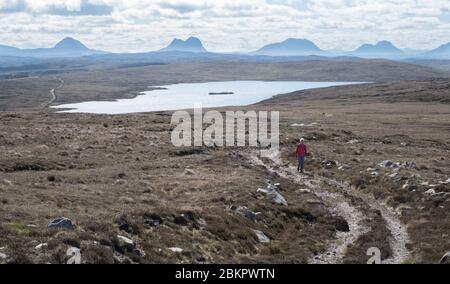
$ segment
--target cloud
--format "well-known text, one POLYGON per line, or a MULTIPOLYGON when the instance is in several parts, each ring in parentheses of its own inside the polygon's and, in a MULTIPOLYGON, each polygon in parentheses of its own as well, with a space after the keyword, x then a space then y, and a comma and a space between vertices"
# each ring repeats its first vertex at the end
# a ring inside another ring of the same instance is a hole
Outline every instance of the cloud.
POLYGON ((109 15, 113 12, 113 7, 105 4, 101 1, 91 0, 70 0, 66 1, 58 0, 42 0, 38 1, 26 0, 3 0, 0 3, 0 13, 14 13, 23 12, 33 14, 40 14, 61 15, 66 16, 73 15, 77 15, 81 16, 86 15, 109 15))
POLYGON ((280 41, 290 37, 307 38, 313 40, 321 47, 327 49, 353 49, 363 43, 388 39, 401 47, 424 48, 433 48, 450 39, 450 1, 446 0, 251 0, 38 0, 0 0, 0 43, 17 45, 23 47, 52 45, 63 36, 72 36, 78 38, 94 48, 116 51, 146 51, 160 48, 171 41, 173 37, 199 36, 204 41, 207 48, 214 51, 252 50, 270 42, 280 41))

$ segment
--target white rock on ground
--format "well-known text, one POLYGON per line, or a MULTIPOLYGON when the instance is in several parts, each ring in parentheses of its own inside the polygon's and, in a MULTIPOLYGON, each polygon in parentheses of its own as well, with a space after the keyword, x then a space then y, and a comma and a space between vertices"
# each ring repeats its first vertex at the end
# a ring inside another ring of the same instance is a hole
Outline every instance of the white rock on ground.
POLYGON ((52 220, 48 225, 49 230, 50 229, 54 229, 58 230, 60 229, 73 230, 75 229, 75 227, 70 219, 63 217, 52 220))
POLYGON ((126 246, 124 247, 130 248, 134 248, 134 244, 133 240, 130 239, 126 237, 119 235, 117 235, 117 238, 126 246))
POLYGON ((288 204, 286 200, 278 191, 272 190, 267 193, 267 197, 271 202, 276 204, 281 205, 287 206, 288 204))
POLYGON ((273 203, 275 204, 287 206, 288 204, 285 198, 279 193, 277 189, 279 188, 280 184, 271 185, 269 184, 267 188, 268 189, 263 189, 259 188, 256 192, 266 194, 267 199, 268 199, 273 203))
POLYGON ((182 253, 183 251, 183 249, 176 247, 172 247, 167 249, 175 253, 182 253))
POLYGON ((259 242, 262 243, 269 243, 270 241, 270 239, 261 231, 257 230, 253 230, 258 239, 259 242))
POLYGON ((43 249, 43 248, 48 246, 48 244, 46 243, 42 243, 38 245, 34 248, 37 250, 39 250, 43 249))

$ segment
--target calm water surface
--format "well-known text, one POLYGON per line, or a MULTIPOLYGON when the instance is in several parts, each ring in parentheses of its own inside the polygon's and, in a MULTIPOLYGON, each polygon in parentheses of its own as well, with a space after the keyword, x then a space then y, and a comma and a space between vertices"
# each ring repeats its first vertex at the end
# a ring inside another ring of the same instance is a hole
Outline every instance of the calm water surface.
POLYGON ((253 104, 270 98, 276 95, 288 93, 300 90, 354 84, 360 84, 356 82, 312 82, 290 81, 226 81, 222 82, 192 83, 153 87, 161 89, 144 92, 141 95, 131 99, 121 99, 111 102, 92 101, 80 103, 55 106, 52 108, 61 109, 69 109, 60 112, 83 113, 108 114, 119 114, 132 113, 191 109, 200 104, 205 107, 243 106, 253 104), (233 93, 234 94, 222 95, 210 95, 210 93, 225 93, 233 93))

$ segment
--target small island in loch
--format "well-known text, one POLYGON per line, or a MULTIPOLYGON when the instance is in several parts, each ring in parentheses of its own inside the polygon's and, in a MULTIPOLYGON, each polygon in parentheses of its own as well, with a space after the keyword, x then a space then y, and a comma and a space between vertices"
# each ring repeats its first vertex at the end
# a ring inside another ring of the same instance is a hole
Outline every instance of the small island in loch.
POLYGON ((225 95, 234 95, 234 92, 210 92, 209 94, 210 96, 225 95))

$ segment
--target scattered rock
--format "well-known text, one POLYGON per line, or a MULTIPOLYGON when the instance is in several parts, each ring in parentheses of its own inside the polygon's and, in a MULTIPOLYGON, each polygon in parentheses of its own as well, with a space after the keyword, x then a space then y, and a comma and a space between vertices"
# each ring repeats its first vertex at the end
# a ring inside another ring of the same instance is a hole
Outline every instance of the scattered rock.
POLYGON ((133 241, 133 240, 130 239, 124 236, 118 235, 117 234, 118 243, 119 244, 117 244, 122 251, 124 250, 131 251, 135 249, 135 245, 133 241))
POLYGON ((186 169, 184 172, 184 175, 188 175, 193 176, 191 175, 196 175, 196 172, 194 170, 190 169, 186 169))
POLYGON ((442 264, 450 264, 450 251, 446 253, 441 259, 439 263, 442 264))
POLYGON ((398 162, 394 162, 390 160, 385 160, 378 164, 379 167, 384 168, 400 168, 413 169, 417 169, 417 166, 415 162, 403 162, 405 163, 398 162))
POLYGON ((184 149, 176 151, 175 154, 176 156, 180 156, 180 157, 193 155, 197 154, 201 154, 205 152, 204 151, 202 148, 190 148, 188 149, 184 149))
POLYGON ((329 160, 325 160, 321 162, 322 166, 326 169, 331 169, 337 166, 338 163, 335 161, 329 160))
POLYGON ((271 185, 269 184, 267 189, 263 189, 259 188, 257 191, 258 193, 262 193, 266 195, 267 199, 268 199, 273 203, 275 204, 287 206, 288 204, 286 200, 278 191, 276 186, 275 185, 271 185))
POLYGON ((245 206, 241 206, 237 208, 236 212, 251 221, 254 222, 256 221, 257 217, 256 213, 252 211, 246 207, 245 206))
POLYGON ((167 249, 175 253, 182 253, 183 251, 183 249, 178 247, 172 247, 167 249))
POLYGON ((425 195, 430 196, 436 195, 436 191, 434 189, 430 189, 425 192, 424 193, 425 195))
POLYGON ((52 220, 48 225, 48 229, 59 230, 74 230, 75 228, 75 227, 71 220, 67 218, 63 217, 52 220))
POLYGON ((127 183, 127 181, 123 179, 118 179, 113 183, 116 185, 126 185, 127 183))
POLYGON ((144 220, 144 224, 152 227, 156 227, 162 224, 163 224, 163 220, 159 215, 155 214, 151 214, 149 217, 144 220))
POLYGON ((69 264, 81 264, 81 251, 79 248, 73 247, 69 247, 66 253, 66 254, 69 258, 66 263, 69 264))
POLYGON ((395 163, 389 160, 384 160, 386 161, 383 161, 378 165, 383 168, 389 167, 392 167, 394 164, 395 163))
POLYGON ((271 202, 275 204, 287 206, 288 204, 285 198, 278 192, 274 190, 267 192, 267 197, 271 202))
POLYGON ((123 255, 117 252, 114 252, 113 255, 113 259, 116 264, 136 264, 136 263, 132 261, 129 257, 123 255))
POLYGON ((46 243, 42 243, 38 245, 34 248, 37 250, 40 250, 48 246, 48 244, 46 243))
POLYGON ((260 243, 269 243, 270 241, 270 239, 261 231, 257 230, 253 230, 257 238, 260 243))
POLYGON ((178 225, 185 226, 187 226, 189 223, 189 221, 187 217, 183 214, 179 215, 174 217, 174 223, 178 225))

